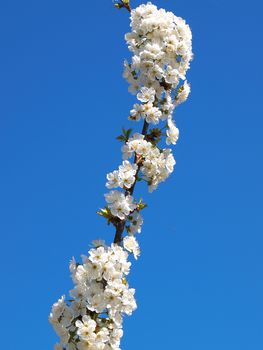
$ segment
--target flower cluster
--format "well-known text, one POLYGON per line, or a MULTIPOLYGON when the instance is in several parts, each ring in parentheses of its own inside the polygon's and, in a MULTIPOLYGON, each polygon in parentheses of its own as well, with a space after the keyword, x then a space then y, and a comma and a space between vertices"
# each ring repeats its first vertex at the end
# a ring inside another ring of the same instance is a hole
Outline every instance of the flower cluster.
MULTIPOLYGON (((53 305, 49 319, 61 339, 61 343, 56 345, 56 349, 79 350, 87 350, 92 349, 97 350, 118 350, 123 332, 122 329, 122 322, 123 314, 130 315, 136 308, 136 303, 134 297, 134 289, 129 288, 126 278, 129 272, 131 263, 128 260, 128 253, 121 247, 115 244, 108 247, 100 241, 95 243, 96 247, 90 250, 88 256, 82 256, 82 264, 77 264, 74 259, 70 265, 70 269, 75 287, 70 291, 71 299, 67 303, 64 296, 53 305)), ((139 253, 138 247, 131 237, 127 237, 124 246, 128 251, 133 252, 137 256, 139 253)))
MULTIPOLYGON (((126 159, 131 157, 135 154, 138 161, 141 165, 140 169, 143 175, 143 179, 146 180, 149 186, 149 191, 151 192, 156 189, 159 183, 165 181, 169 175, 173 172, 175 161, 171 149, 166 149, 160 150, 150 142, 146 141, 144 135, 136 133, 132 138, 128 140, 122 148, 123 154, 123 158, 126 159)), ((173 135, 169 136, 172 137, 173 135)))
POLYGON ((106 186, 110 191, 105 194, 106 206, 97 212, 116 228, 114 243, 107 247, 103 241, 94 241, 95 248, 90 249, 88 256, 82 256, 82 263, 71 262, 70 269, 75 287, 70 292, 71 299, 66 302, 65 295, 53 306, 49 319, 60 338, 60 343, 55 346, 55 350, 120 350, 120 340, 122 336, 122 321, 124 315, 130 315, 137 308, 134 296, 135 290, 130 288, 126 279, 132 264, 127 260, 130 252, 136 260, 140 254, 140 247, 134 235, 141 232, 143 221, 140 211, 147 206, 140 198, 139 202, 133 197, 136 181, 145 181, 150 192, 156 189, 160 183, 166 180, 173 171, 175 163, 171 148, 163 148, 161 142, 163 136, 167 145, 175 145, 179 137, 179 131, 172 117, 175 108, 187 99, 190 92, 190 87, 186 80, 186 73, 189 68, 192 57, 192 41, 191 30, 182 18, 148 3, 131 10, 129 0, 117 0, 114 5, 118 8, 125 8, 131 11, 131 32, 124 37, 132 54, 131 62, 125 61, 124 76, 130 85, 128 90, 137 96, 137 100, 130 112, 129 117, 131 121, 143 121, 142 132, 131 135, 132 129, 125 130, 117 139, 123 142, 122 150, 123 162, 117 169, 107 174, 106 186), (158 127, 163 122, 163 127, 158 127))
POLYGON ((107 174, 107 180, 106 187, 110 189, 120 187, 126 189, 131 188, 135 181, 135 177, 138 167, 136 164, 132 164, 128 161, 126 159, 119 167, 119 169, 107 174))
POLYGON ((117 217, 122 220, 126 218, 132 211, 136 209, 136 207, 137 207, 135 203, 133 203, 133 197, 129 195, 124 196, 126 195, 120 191, 114 190, 104 195, 109 208, 113 216, 117 217))
POLYGON ((161 121, 169 120, 167 127, 169 133, 174 136, 167 136, 167 144, 175 143, 179 135, 178 131, 175 132, 175 126, 172 120, 172 114, 175 107, 186 100, 190 92, 190 87, 186 80, 186 73, 190 66, 190 62, 192 58, 192 36, 190 28, 182 18, 176 16, 172 13, 158 8, 150 3, 140 6, 131 12, 131 32, 126 34, 125 38, 129 48, 133 55, 130 64, 126 60, 124 66, 124 76, 130 84, 129 90, 136 95, 140 103, 136 103, 130 113, 129 120, 137 120, 143 119, 152 124, 157 124, 161 121))

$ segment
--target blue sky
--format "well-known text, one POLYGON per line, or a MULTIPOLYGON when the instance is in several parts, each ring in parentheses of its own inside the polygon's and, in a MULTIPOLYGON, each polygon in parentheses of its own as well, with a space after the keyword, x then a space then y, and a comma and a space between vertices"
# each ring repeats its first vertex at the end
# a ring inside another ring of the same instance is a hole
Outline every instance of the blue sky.
MULTIPOLYGON (((140 184, 135 192, 150 204, 144 214, 145 222, 141 236, 142 256, 133 266, 130 282, 137 290, 138 309, 131 318, 125 320, 125 334, 122 344, 122 350, 146 349, 213 350, 262 350, 263 346, 262 213, 263 205, 262 122, 262 5, 260 1, 192 0, 179 1, 159 0, 155 4, 166 8, 187 19, 193 31, 193 45, 195 56, 189 76, 192 87, 190 99, 176 111, 175 118, 182 134, 175 150, 177 165, 171 178, 150 196, 140 184)), ((69 259, 87 251, 92 240, 99 237, 111 241, 114 231, 95 213, 104 203, 105 174, 117 167, 121 160, 120 145, 115 139, 121 127, 131 125, 126 118, 135 98, 127 93, 127 84, 122 78, 122 62, 129 55, 123 37, 129 26, 128 13, 115 11, 110 0, 96 1, 24 1, 13 0, 0 2, 0 157, 1 169, 0 176, 1 290, 1 347, 6 350, 50 350, 57 339, 47 320, 51 304, 72 287, 67 266, 69 259)), ((133 7, 141 3, 133 0, 133 7)))

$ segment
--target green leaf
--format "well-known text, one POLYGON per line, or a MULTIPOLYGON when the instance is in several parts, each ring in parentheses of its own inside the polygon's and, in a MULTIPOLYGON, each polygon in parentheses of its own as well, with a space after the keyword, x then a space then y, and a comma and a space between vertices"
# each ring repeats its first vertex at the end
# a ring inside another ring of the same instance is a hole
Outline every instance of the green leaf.
POLYGON ((140 198, 139 204, 138 202, 137 207, 139 211, 142 210, 147 207, 147 204, 142 202, 144 201, 141 199, 140 198))
POLYGON ((122 134, 118 136, 117 137, 116 139, 120 141, 122 141, 127 142, 128 141, 130 136, 132 132, 132 129, 131 128, 127 130, 124 128, 122 128, 122 134))
POLYGON ((132 131, 132 128, 128 129, 126 133, 127 138, 128 140, 130 136, 132 131))
POLYGON ((119 3, 115 3, 114 6, 115 8, 120 9, 124 7, 125 6, 119 3))
POLYGON ((125 137, 122 135, 118 135, 120 136, 116 137, 116 139, 123 142, 124 141, 126 141, 125 137))
POLYGON ((138 182, 143 181, 143 178, 142 178, 138 176, 137 177, 136 179, 138 182))
POLYGON ((102 208, 98 211, 97 212, 98 215, 103 217, 107 218, 107 219, 111 217, 111 213, 109 209, 106 207, 104 208, 102 208))
POLYGON ((142 203, 138 204, 138 209, 141 210, 142 210, 147 207, 147 204, 145 203, 142 203))

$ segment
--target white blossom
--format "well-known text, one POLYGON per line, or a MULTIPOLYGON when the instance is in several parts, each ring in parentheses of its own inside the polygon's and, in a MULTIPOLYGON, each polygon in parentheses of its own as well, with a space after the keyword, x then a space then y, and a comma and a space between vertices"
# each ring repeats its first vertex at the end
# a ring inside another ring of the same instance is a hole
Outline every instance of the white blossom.
MULTIPOLYGON (((150 192, 157 188, 159 183, 165 181, 168 177, 173 171, 175 163, 174 158, 170 149, 165 149, 161 151, 156 147, 152 143, 145 140, 143 135, 136 134, 122 147, 123 157, 128 158, 132 157, 134 153, 142 158, 142 165, 140 169, 144 176, 144 178, 148 183, 150 192)), ((169 135, 169 139, 168 142, 177 140, 178 135, 176 130, 173 129, 169 135)), ((169 124, 172 127, 171 121, 169 124)))
POLYGON ((133 213, 129 215, 128 219, 129 221, 129 225, 127 228, 127 230, 128 234, 133 235, 141 232, 141 227, 143 223, 143 219, 140 213, 141 212, 135 211, 133 213))
POLYGON ((151 148, 152 148, 152 143, 148 142, 145 140, 143 135, 138 133, 135 133, 132 138, 131 137, 122 148, 123 158, 127 159, 133 156, 135 152, 138 156, 145 156, 149 153, 151 148))
POLYGON ((105 194, 105 198, 108 204, 108 206, 113 216, 115 216, 122 220, 126 218, 129 214, 131 212, 136 209, 136 204, 133 203, 133 197, 129 195, 125 196, 125 194, 119 191, 115 190, 113 191, 108 192, 110 193, 105 194))
POLYGON ((78 320, 77 320, 75 324, 77 328, 77 335, 79 336, 80 340, 89 341, 94 341, 96 337, 95 330, 97 325, 96 322, 89 316, 85 315, 82 317, 82 321, 78 320))
POLYGON ((130 114, 129 119, 132 120, 138 121, 142 118, 143 112, 143 105, 139 104, 134 104, 133 108, 130 112, 130 114))
MULTIPOLYGON (((137 98, 140 102, 147 103, 154 103, 154 107, 161 107, 164 92, 175 91, 181 81, 185 81, 185 76, 193 56, 192 51, 192 36, 190 28, 182 18, 176 16, 172 13, 158 8, 150 3, 138 7, 131 12, 131 32, 126 34, 125 37, 129 49, 133 55, 130 63, 125 60, 124 69, 124 76, 130 85, 129 90, 133 93, 137 93, 137 98)), ((161 116, 147 117, 145 113, 141 113, 141 109, 145 106, 135 105, 130 114, 129 120, 139 120, 143 115, 148 123, 157 124, 161 116)), ((177 104, 184 102, 188 95, 189 91, 186 86, 184 92, 180 91, 179 96, 176 96, 173 105, 172 111, 177 104)), ((165 112, 162 117, 164 118, 166 114, 165 112)))
POLYGON ((178 105, 186 101, 190 93, 190 86, 186 80, 183 85, 179 90, 178 94, 176 98, 176 104, 178 105))
POLYGON ((119 187, 124 188, 131 188, 135 181, 135 177, 137 169, 138 168, 136 164, 131 164, 129 161, 125 160, 119 167, 119 169, 114 171, 111 173, 107 174, 107 180, 106 187, 110 189, 119 187))
POLYGON ((55 343, 54 350, 63 350, 63 349, 62 345, 57 343, 56 345, 55 343))
POLYGON ((76 343, 78 344, 78 349, 107 349, 118 348, 123 333, 121 328, 122 324, 122 314, 126 314, 130 315, 137 306, 134 297, 134 289, 130 289, 124 276, 129 273, 130 263, 128 260, 128 253, 120 246, 113 244, 110 246, 101 246, 90 249, 88 255, 82 257, 83 264, 77 264, 77 268, 72 270, 72 276, 73 280, 76 284, 75 288, 82 291, 82 293, 72 293, 74 300, 68 305, 65 300, 64 296, 57 302, 53 305, 50 320, 61 339, 61 343, 56 345, 55 350, 68 349, 73 350, 76 343), (105 320, 101 313, 106 313, 111 320, 108 324, 105 320), (101 272, 99 274, 95 273, 98 278, 94 279, 93 267, 101 272), (64 318, 68 317, 67 326, 64 325, 64 318), (85 312, 83 315, 83 305, 86 305, 85 312), (71 318, 65 315, 71 315, 71 318))
POLYGON ((179 130, 175 125, 172 119, 168 119, 168 128, 166 132, 167 137, 166 140, 167 145, 173 144, 175 145, 179 137, 179 130))
POLYGON ((152 88, 142 87, 140 92, 137 95, 138 100, 140 100, 142 102, 148 102, 153 103, 155 98, 155 92, 154 88, 152 88))
POLYGON ((135 259, 137 259, 140 254, 140 250, 139 245, 137 241, 134 236, 126 236, 123 241, 124 248, 130 252, 134 254, 135 259))

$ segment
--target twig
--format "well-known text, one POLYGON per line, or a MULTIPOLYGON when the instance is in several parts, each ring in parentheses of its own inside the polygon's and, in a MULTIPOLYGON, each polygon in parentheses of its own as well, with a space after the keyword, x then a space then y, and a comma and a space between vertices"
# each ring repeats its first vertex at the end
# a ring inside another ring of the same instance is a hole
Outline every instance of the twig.
MULTIPOLYGON (((116 231, 114 239, 114 243, 120 245, 120 244, 122 240, 122 235, 125 228, 126 220, 121 220, 114 226, 116 227, 116 231)), ((141 167, 141 164, 139 164, 138 167, 135 177, 135 181, 131 188, 126 190, 126 195, 132 195, 134 191, 137 181, 139 172, 141 167)), ((149 124, 148 124, 145 119, 142 131, 142 135, 146 136, 148 130, 149 124)), ((134 163, 136 163, 137 160, 135 155, 134 163)))
POLYGON ((125 8, 130 12, 131 12, 132 8, 131 10, 130 1, 128 0, 119 0, 115 5, 118 9, 125 8))

